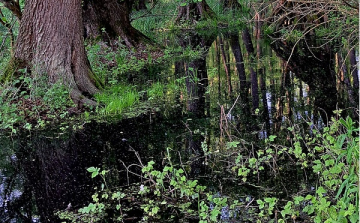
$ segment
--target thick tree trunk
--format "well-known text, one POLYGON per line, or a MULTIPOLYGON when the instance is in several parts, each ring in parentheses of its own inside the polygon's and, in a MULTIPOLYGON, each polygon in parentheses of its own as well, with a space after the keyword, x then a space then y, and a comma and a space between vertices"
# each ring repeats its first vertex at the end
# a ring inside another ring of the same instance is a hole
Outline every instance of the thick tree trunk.
POLYGON ((84 1, 83 12, 83 20, 85 31, 85 37, 94 39, 100 36, 104 39, 108 41, 117 41, 119 36, 121 41, 129 48, 135 47, 136 48, 142 43, 151 42, 149 38, 131 26, 130 16, 132 1, 130 0, 119 1, 115 0, 105 0, 101 1, 95 0, 88 0, 84 1), (105 32, 102 32, 104 28, 105 32))
POLYGON ((83 94, 88 94, 92 95, 98 91, 97 85, 101 85, 97 81, 89 65, 85 51, 83 40, 83 31, 81 11, 81 0, 65 0, 61 1, 55 0, 27 0, 23 14, 22 20, 19 31, 14 58, 10 64, 14 71, 25 66, 30 69, 33 75, 47 75, 50 83, 55 83, 60 81, 71 89, 71 96, 75 103, 82 103, 95 104, 83 96, 83 94))

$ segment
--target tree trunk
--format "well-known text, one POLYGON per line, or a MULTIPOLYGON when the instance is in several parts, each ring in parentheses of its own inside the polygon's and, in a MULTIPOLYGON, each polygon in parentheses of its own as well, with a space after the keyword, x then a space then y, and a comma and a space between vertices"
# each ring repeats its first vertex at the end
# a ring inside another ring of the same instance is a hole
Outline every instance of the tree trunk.
POLYGON ((245 28, 242 35, 245 46, 250 58, 251 66, 250 64, 251 82, 251 90, 253 105, 252 107, 254 112, 259 106, 259 101, 258 84, 258 80, 256 71, 253 68, 255 54, 254 56, 254 48, 252 42, 250 33, 248 29, 249 28, 245 28))
POLYGON ((358 101, 359 95, 359 79, 357 65, 356 57, 355 53, 355 49, 351 49, 349 57, 350 57, 350 61, 351 69, 350 67, 352 77, 353 79, 353 87, 355 95, 355 101, 358 101))
POLYGON ((240 84, 240 88, 241 92, 245 92, 244 96, 243 94, 242 96, 243 100, 245 100, 247 88, 246 75, 245 71, 244 62, 243 58, 239 41, 239 37, 238 33, 233 33, 228 37, 230 37, 229 42, 236 61, 236 66, 238 74, 240 84))
POLYGON ((90 67, 85 51, 83 40, 83 29, 81 11, 81 0, 65 0, 61 1, 53 0, 27 0, 25 6, 17 40, 14 56, 8 67, 12 69, 11 73, 16 72, 18 68, 28 67, 33 75, 47 75, 50 83, 55 83, 60 81, 71 89, 71 96, 75 103, 81 103, 95 104, 94 102, 84 97, 83 94, 88 94, 92 95, 98 91, 99 82, 94 75, 90 67))
POLYGON ((101 1, 95 0, 84 1, 83 12, 83 20, 85 32, 85 38, 92 38, 94 39, 100 36, 104 39, 108 41, 117 41, 119 36, 122 42, 129 48, 135 47, 136 48, 142 43, 151 42, 149 38, 131 26, 130 20, 130 16, 132 1, 130 0, 119 1, 115 0, 105 0, 101 1))
POLYGON ((185 6, 179 6, 177 19, 176 17, 175 22, 176 23, 180 23, 182 19, 183 20, 192 24, 193 24, 202 19, 206 19, 211 18, 209 19, 216 17, 215 13, 209 6, 206 2, 207 1, 203 0, 202 1, 195 3, 191 2, 186 4, 185 6))
POLYGON ((227 79, 228 90, 228 94, 231 95, 232 93, 232 91, 231 76, 229 64, 225 53, 224 47, 224 43, 221 36, 219 36, 220 45, 221 53, 223 61, 225 71, 227 79))
POLYGON ((231 9, 233 10, 237 10, 241 9, 241 7, 240 3, 236 0, 220 0, 220 5, 224 8, 222 9, 227 10, 231 9))

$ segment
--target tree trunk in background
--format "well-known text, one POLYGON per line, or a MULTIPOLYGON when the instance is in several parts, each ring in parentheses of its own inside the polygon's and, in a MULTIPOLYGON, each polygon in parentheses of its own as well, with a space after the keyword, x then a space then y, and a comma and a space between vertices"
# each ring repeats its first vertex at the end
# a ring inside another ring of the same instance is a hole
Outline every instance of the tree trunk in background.
POLYGON ((134 47, 137 48, 141 43, 150 42, 150 39, 143 34, 139 31, 132 27, 130 21, 130 14, 131 10, 132 0, 116 1, 118 0, 105 0, 101 1, 95 0, 88 0, 83 2, 83 18, 85 33, 85 37, 94 39, 101 35, 104 39, 108 41, 117 41, 119 36, 121 42, 123 42, 126 46, 130 48, 134 47), (101 31, 105 28, 105 32, 101 31))
POLYGON ((263 120, 265 120, 265 128, 269 137, 270 134, 270 124, 269 111, 267 101, 266 92, 267 94, 266 87, 266 83, 265 70, 263 69, 259 69, 258 72, 260 76, 260 85, 262 97, 263 109, 263 120))
POLYGON ((283 62, 283 65, 280 90, 277 100, 276 105, 276 113, 274 123, 274 131, 277 132, 279 131, 282 125, 282 119, 284 112, 284 99, 287 93, 286 86, 289 81, 290 75, 289 76, 289 71, 286 65, 286 62, 283 62))
POLYGON ((221 55, 223 60, 224 67, 227 78, 228 90, 228 94, 231 95, 232 93, 232 92, 231 75, 229 66, 228 59, 226 56, 224 48, 224 43, 221 36, 219 36, 220 46, 221 51, 221 55))
POLYGON ((354 99, 354 94, 355 94, 350 82, 349 76, 345 62, 342 57, 341 52, 337 53, 337 62, 339 71, 337 72, 339 73, 341 77, 340 80, 340 84, 343 91, 340 93, 342 93, 348 96, 343 98, 345 101, 347 97, 351 107, 356 107, 357 105, 354 99))
POLYGON ((358 65, 356 60, 355 49, 351 49, 349 57, 350 57, 350 69, 353 81, 354 97, 354 99, 357 103, 359 100, 359 79, 357 65, 358 65))
POLYGON ((250 63, 251 63, 250 67, 251 79, 251 89, 253 106, 252 107, 253 111, 255 111, 259 106, 259 102, 258 85, 258 81, 257 74, 254 70, 252 66, 254 66, 254 56, 255 58, 254 52, 254 48, 251 40, 251 36, 249 31, 246 27, 243 31, 242 35, 245 46, 250 58, 250 63))
POLYGON ((185 1, 181 1, 187 4, 184 6, 179 6, 178 11, 178 15, 176 19, 175 18, 175 23, 180 23, 182 19, 183 21, 190 22, 191 24, 195 23, 200 20, 203 19, 215 18, 216 16, 215 12, 208 5, 205 0, 195 3, 189 2, 191 3, 186 3, 185 1))
POLYGON ((216 54, 215 58, 217 71, 218 77, 218 97, 220 100, 221 96, 221 83, 220 62, 220 51, 219 47, 220 43, 219 45, 218 40, 217 38, 215 41, 215 52, 216 50, 215 54, 216 54))
POLYGON ((26 67, 30 69, 33 75, 47 75, 50 83, 54 83, 60 81, 71 89, 71 96, 75 103, 83 103, 94 104, 94 102, 85 98, 82 94, 93 94, 99 91, 96 85, 100 84, 96 79, 89 65, 85 51, 83 39, 83 30, 81 10, 81 0, 65 0, 61 1, 53 0, 27 0, 23 14, 13 60, 14 72, 19 68, 26 67))
POLYGON ((227 10, 228 9, 236 10, 241 9, 241 7, 240 3, 236 0, 220 0, 220 4, 223 8, 223 9, 227 10))
POLYGON ((246 95, 247 89, 246 75, 245 71, 244 62, 239 41, 239 37, 238 33, 231 33, 229 36, 229 40, 231 48, 235 58, 238 75, 240 84, 240 88, 241 92, 243 92, 244 95, 242 95, 242 100, 246 100, 244 99, 247 98, 247 93, 246 95))
MULTIPOLYGON (((187 111, 191 112, 195 115, 200 118, 204 117, 206 112, 205 107, 211 104, 206 104, 205 93, 208 86, 208 79, 206 61, 206 56, 208 52, 207 50, 202 57, 198 59, 193 60, 189 62, 185 63, 186 71, 186 85, 188 98, 187 99, 187 111)), ((190 46, 193 50, 197 47, 208 48, 210 47, 216 37, 211 35, 205 37, 193 32, 186 33, 181 33, 178 37, 180 44, 184 49, 190 46), (185 35, 188 38, 184 38, 185 35)))
MULTIPOLYGON (((298 43, 293 54, 291 54, 293 45, 289 44, 286 44, 280 41, 272 42, 272 47, 279 57, 283 58, 284 60, 288 60, 291 55, 288 65, 289 69, 294 72, 297 77, 308 85, 310 90, 309 94, 315 98, 314 105, 324 110, 319 110, 325 124, 333 113, 332 111, 336 109, 337 101, 336 76, 335 67, 334 54, 330 48, 329 51, 319 50, 318 51, 312 50, 312 52, 306 51, 304 56, 296 51, 299 49, 307 49, 306 45, 302 46, 304 42, 298 43)), ((306 44, 310 44, 310 40, 309 42, 306 44)))

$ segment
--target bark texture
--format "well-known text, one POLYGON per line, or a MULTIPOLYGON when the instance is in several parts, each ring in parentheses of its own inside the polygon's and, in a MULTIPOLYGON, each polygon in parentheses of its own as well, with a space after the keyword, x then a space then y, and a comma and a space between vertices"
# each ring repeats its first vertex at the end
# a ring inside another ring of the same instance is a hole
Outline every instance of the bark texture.
POLYGON ((60 81, 71 89, 71 96, 75 103, 86 103, 95 104, 83 96, 83 94, 93 94, 98 92, 97 84, 99 83, 91 70, 85 51, 83 40, 83 32, 81 4, 81 0, 27 0, 24 10, 21 24, 14 54, 14 64, 19 65, 18 68, 25 66, 29 68, 33 74, 42 75, 47 75, 50 83, 55 83, 60 81))
POLYGON ((120 39, 126 46, 130 48, 134 47, 138 47, 140 43, 147 42, 151 40, 139 31, 132 27, 130 21, 130 14, 132 6, 133 1, 129 0, 120 1, 114 0, 105 0, 101 1, 95 0, 88 0, 84 1, 83 12, 83 20, 85 32, 85 38, 92 38, 94 39, 100 36, 104 39, 108 41, 112 41, 120 39), (101 31, 105 28, 105 32, 101 31))

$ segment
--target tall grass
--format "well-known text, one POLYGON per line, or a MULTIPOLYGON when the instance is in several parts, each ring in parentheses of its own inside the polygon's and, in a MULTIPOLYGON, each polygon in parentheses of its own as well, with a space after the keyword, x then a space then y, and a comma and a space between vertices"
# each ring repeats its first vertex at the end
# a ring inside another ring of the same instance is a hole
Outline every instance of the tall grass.
POLYGON ((119 115, 123 113, 124 111, 128 110, 139 101, 139 95, 137 91, 131 86, 122 85, 118 85, 110 88, 94 96, 99 103, 104 105, 104 107, 98 107, 98 113, 101 115, 119 115))

